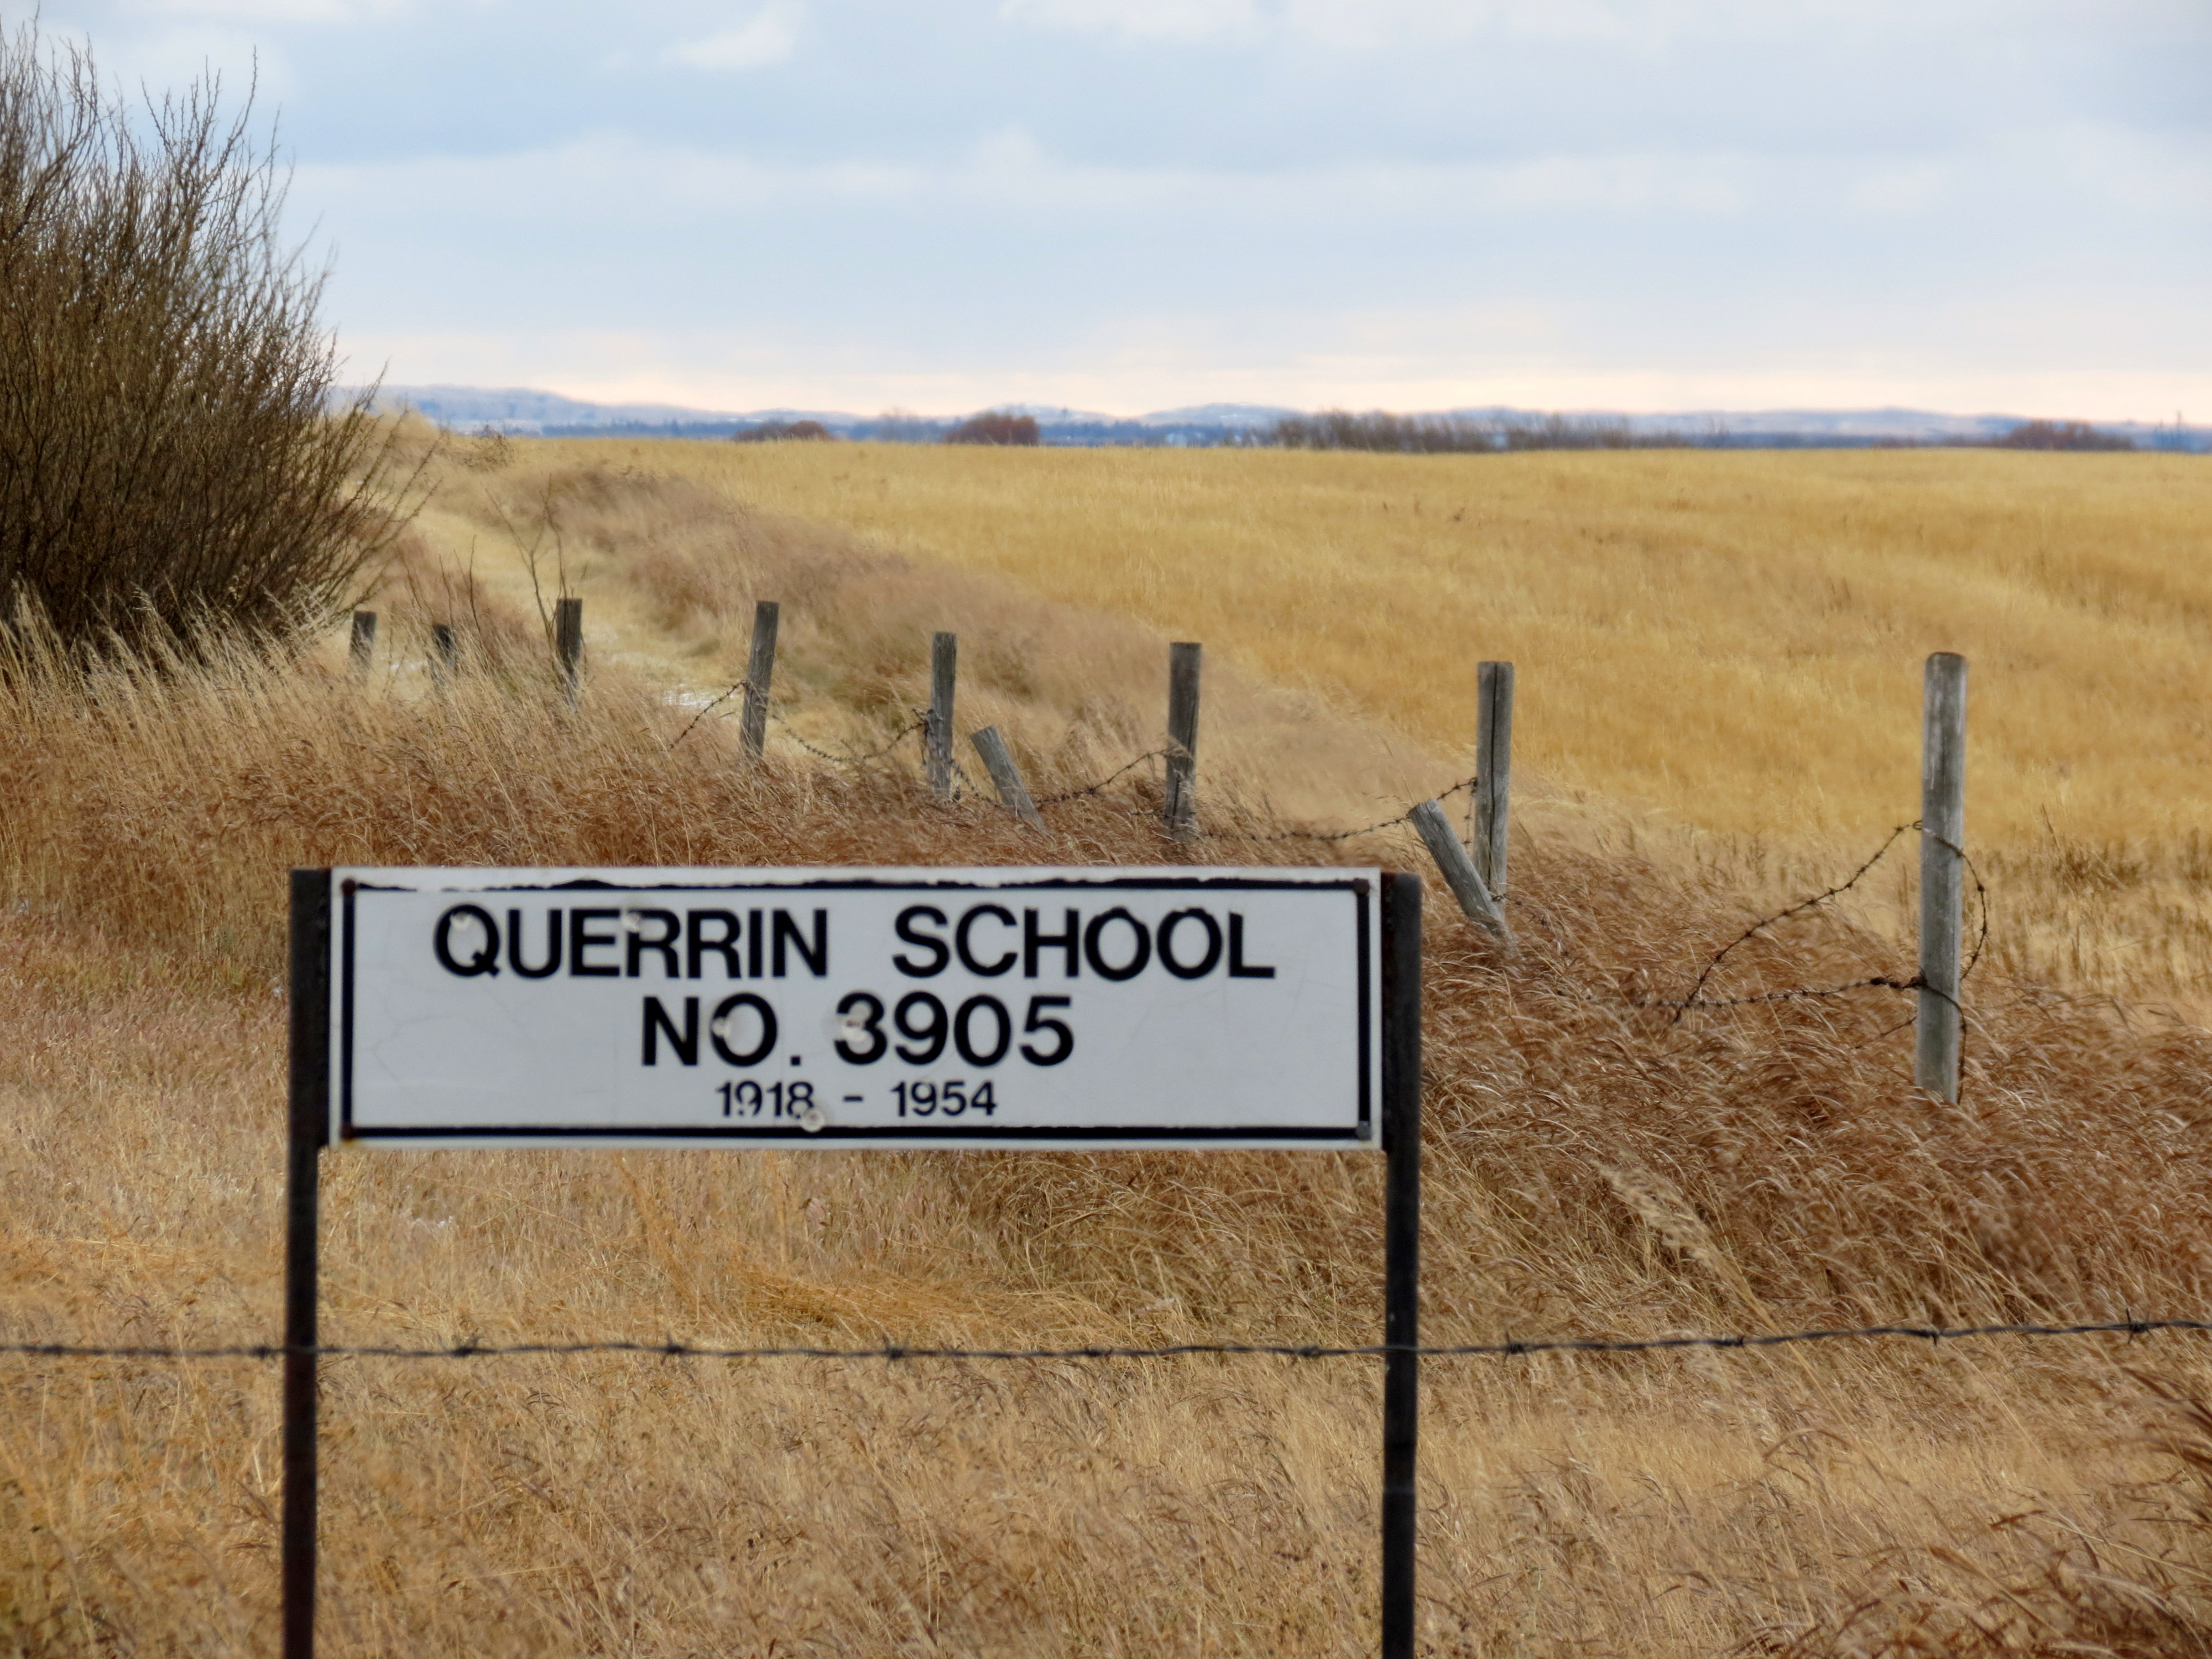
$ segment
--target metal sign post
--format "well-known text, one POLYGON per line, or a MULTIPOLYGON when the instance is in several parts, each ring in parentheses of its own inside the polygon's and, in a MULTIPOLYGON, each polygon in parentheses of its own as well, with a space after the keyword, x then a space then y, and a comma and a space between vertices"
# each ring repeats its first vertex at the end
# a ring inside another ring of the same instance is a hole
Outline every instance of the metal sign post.
POLYGON ((290 878, 288 1204, 285 1266, 285 1352, 283 1372, 283 1495, 281 1555, 283 1659, 313 1659, 316 1582, 318 1497, 317 1436, 319 1155, 328 1136, 330 883, 325 870, 295 870, 290 878))
POLYGON ((349 869, 292 874, 291 1149, 287 1273, 283 1566, 284 1659, 312 1659, 315 1591, 317 1168, 325 1146, 787 1146, 1377 1150, 1388 1152, 1382 1651, 1395 1659, 1412 1653, 1418 1390, 1421 882, 1370 868, 1163 869, 349 869))
POLYGON ((1381 1643, 1382 1659, 1412 1659, 1415 1642, 1420 1194, 1421 980, 1420 880, 1409 873, 1383 875, 1383 1133, 1386 1153, 1384 1446, 1382 1511, 1381 1643))

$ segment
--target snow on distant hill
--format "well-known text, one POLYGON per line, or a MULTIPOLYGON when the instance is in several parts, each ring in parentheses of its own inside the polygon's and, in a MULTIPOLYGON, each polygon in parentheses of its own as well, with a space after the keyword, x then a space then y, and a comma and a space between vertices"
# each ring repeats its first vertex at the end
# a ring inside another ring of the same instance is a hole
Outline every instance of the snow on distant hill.
POLYGON ((770 420, 815 419, 837 428, 866 423, 864 417, 831 412, 790 410, 730 412, 654 404, 601 404, 526 387, 494 389, 435 385, 380 386, 376 398, 380 410, 410 408, 444 427, 471 430, 485 426, 515 434, 635 427, 738 427, 770 420))
POLYGON ((1289 407, 1218 403, 1176 409, 1134 416, 1135 423, 1146 426, 1211 426, 1250 428, 1270 426, 1279 420, 1304 412, 1289 407))
MULTIPOLYGON (((377 404, 384 410, 410 407, 441 425, 460 430, 494 429, 520 434, 580 435, 605 431, 629 431, 645 435, 721 437, 764 422, 815 421, 842 436, 931 442, 941 437, 961 416, 871 416, 832 410, 784 409, 720 411, 657 404, 599 404, 535 389, 426 385, 380 386, 377 404)), ((1638 432, 1736 446, 1858 447, 1869 444, 1987 441, 2002 435, 2027 417, 2002 414, 1957 415, 1899 408, 1867 410, 1706 410, 1629 416, 1598 410, 1568 411, 1570 421, 1623 422, 1638 432)), ((1036 417, 1046 443, 1066 445, 1212 444, 1265 429, 1280 419, 1304 412, 1282 406, 1217 403, 1124 416, 1036 404, 996 404, 991 408, 1036 417)), ((2177 422, 2098 422, 2100 429, 2130 438, 2144 448, 2212 452, 2212 428, 2177 422)), ((1444 417, 1492 423, 1540 422, 1552 412, 1487 405, 1443 411, 1444 417)))

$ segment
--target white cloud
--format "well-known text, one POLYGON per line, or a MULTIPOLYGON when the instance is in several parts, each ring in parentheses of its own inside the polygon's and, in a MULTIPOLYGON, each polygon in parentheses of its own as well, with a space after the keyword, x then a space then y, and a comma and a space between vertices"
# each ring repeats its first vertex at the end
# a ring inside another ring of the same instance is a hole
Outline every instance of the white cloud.
POLYGON ((1677 210, 1702 215, 1737 213, 1746 206, 1751 191, 1750 167, 1729 156, 1623 155, 1545 158, 1524 163, 1461 169, 1488 204, 1502 208, 1588 210, 1620 211, 1677 210))
POLYGON ((1000 16, 1033 21, 1049 27, 1115 33, 1134 39, 1199 40, 1219 35, 1256 33, 1262 21, 1253 0, 1002 0, 1000 16))
POLYGON ((1223 37, 1304 40, 1332 49, 1379 52, 1476 40, 1572 42, 1652 52, 1684 39, 1834 39, 1843 36, 1917 36, 1933 31, 1972 29, 1998 18, 2001 6, 2049 4, 2049 0, 1799 0, 1779 7, 1768 0, 1273 0, 1264 6, 1256 0, 1001 0, 1000 16, 1046 26, 1147 39, 1197 41, 1223 37))
POLYGON ((867 159, 808 163, 763 161, 746 154, 643 143, 624 134, 598 132, 551 149, 471 158, 418 158, 362 165, 301 168, 300 200, 407 200, 425 210, 448 204, 498 202, 495 214, 601 214, 610 221, 647 222, 665 213, 741 213, 775 207, 834 203, 933 207, 1064 218, 1087 214, 1139 221, 1164 215, 1276 224, 1466 215, 1733 216, 1804 185, 1772 165, 1724 154, 1560 155, 1509 163, 1361 163, 1255 173, 1179 167, 1131 167, 1073 162, 1043 149, 1028 132, 1012 127, 981 139, 960 157, 938 166, 867 159))
POLYGON ((2147 215, 2169 215, 2201 220, 2212 205, 2212 150, 2201 141, 2187 146, 2157 135, 2132 131, 2106 123, 2077 120, 2060 124, 2036 137, 2029 165, 2054 172, 2131 211, 2147 215))
POLYGON ((1888 168, 1869 174, 1851 187, 1848 197, 1850 205, 1865 213, 1891 216, 1909 216, 1924 213, 1941 204, 1950 193, 1951 169, 1936 163, 1923 163, 1888 168))
POLYGON ((744 23, 710 36, 672 48, 668 54, 670 60, 702 70, 739 70, 769 66, 789 59, 796 48, 802 8, 788 0, 775 0, 744 23))
POLYGON ((196 19, 221 18, 251 21, 289 23, 340 23, 380 20, 416 9, 421 0, 141 0, 130 9, 146 15, 196 19))

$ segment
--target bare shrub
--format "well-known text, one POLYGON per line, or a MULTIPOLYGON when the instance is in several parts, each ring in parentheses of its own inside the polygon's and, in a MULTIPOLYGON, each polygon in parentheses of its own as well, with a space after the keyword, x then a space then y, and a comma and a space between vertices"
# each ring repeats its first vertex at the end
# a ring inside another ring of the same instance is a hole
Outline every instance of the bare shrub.
POLYGON ((87 52, 47 42, 33 22, 0 37, 0 618, 30 606, 70 642, 197 632, 211 626, 267 631, 338 603, 398 525, 363 483, 389 464, 391 429, 378 428, 365 392, 333 411, 334 348, 317 321, 322 278, 278 240, 284 179, 273 153, 252 135, 251 103, 233 117, 211 78, 135 112, 104 87, 87 52))
POLYGON ((1996 441, 1996 447, 2019 449, 2100 452, 2133 451, 2136 447, 2133 440, 2124 435, 2101 431, 2085 421, 2054 421, 2037 419, 2019 423, 1996 441))
POLYGON ((818 422, 810 418, 795 421, 767 421, 730 434, 730 442, 749 442, 805 441, 835 441, 836 434, 818 422))
POLYGON ((1002 411, 988 411, 971 416, 957 424, 946 434, 944 441, 948 443, 1005 446, 1037 446, 1041 441, 1040 426, 1034 416, 1002 411))

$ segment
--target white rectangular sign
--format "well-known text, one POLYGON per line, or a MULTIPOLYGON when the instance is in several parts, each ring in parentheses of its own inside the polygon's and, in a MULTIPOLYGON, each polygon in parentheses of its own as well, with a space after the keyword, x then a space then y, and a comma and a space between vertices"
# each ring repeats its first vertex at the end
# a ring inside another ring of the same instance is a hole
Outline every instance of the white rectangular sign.
POLYGON ((332 872, 331 1139, 362 1143, 714 1146, 1378 1148, 1382 1000, 1377 871, 1353 869, 339 869, 332 872))

